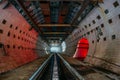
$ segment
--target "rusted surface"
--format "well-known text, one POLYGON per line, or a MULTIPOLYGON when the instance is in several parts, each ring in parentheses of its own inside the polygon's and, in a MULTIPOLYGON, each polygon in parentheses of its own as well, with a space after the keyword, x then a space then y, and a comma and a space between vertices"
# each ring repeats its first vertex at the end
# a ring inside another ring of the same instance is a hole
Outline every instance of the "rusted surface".
POLYGON ((10 4, 6 9, 2 9, 3 7, 7 2, 8 1, 3 1, 5 2, 0 3, 0 31, 1 29, 2 33, 0 33, 0 42, 3 46, 0 49, 0 73, 3 73, 16 68, 32 61, 38 58, 39 57, 35 50, 36 48, 36 44, 38 44, 38 38, 37 36, 38 34, 33 28, 30 32, 29 30, 30 26, 25 20, 14 7, 10 4))
POLYGON ((40 66, 48 57, 49 55, 42 57, 32 62, 22 66, 14 70, 4 73, 0 75, 0 80, 28 80, 29 78, 40 66))

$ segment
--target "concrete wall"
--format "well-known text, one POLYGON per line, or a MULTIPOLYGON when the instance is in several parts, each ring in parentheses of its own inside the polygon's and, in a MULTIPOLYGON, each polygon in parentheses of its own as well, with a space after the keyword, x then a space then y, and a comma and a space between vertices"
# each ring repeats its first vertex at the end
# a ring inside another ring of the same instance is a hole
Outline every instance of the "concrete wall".
POLYGON ((46 44, 47 43, 43 41, 39 35, 36 43, 36 52, 37 52, 39 56, 43 56, 47 54, 49 54, 50 50, 49 51, 50 47, 46 44))
POLYGON ((72 56, 75 52, 77 46, 77 42, 84 37, 85 39, 86 37, 89 41, 89 49, 88 54, 85 60, 85 61, 95 65, 98 66, 111 70, 115 72, 120 73, 120 0, 104 0, 104 3, 100 3, 99 6, 95 7, 86 17, 83 21, 79 24, 78 29, 77 29, 66 39, 67 47, 66 54, 70 55, 72 56))
MULTIPOLYGON (((38 54, 36 52, 36 45, 39 44, 38 40, 40 41, 38 37, 38 34, 33 28, 30 32, 29 30, 30 26, 26 21, 12 5, 10 5, 5 9, 2 8, 5 6, 6 2, 5 0, 4 2, 0 3, 0 73, 8 71, 22 65, 34 60, 37 58, 38 58, 38 54)), ((41 46, 40 48, 42 48, 41 46)))

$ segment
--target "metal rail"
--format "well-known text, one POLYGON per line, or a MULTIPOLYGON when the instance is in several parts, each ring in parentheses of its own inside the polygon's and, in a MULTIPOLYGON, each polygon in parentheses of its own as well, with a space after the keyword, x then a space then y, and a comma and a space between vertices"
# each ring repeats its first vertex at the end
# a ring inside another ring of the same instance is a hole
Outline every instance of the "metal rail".
POLYGON ((46 66, 48 62, 51 58, 53 55, 52 53, 49 57, 38 69, 29 79, 30 80, 37 80, 37 79, 39 75, 43 70, 45 66, 46 66))
MULTIPOLYGON (((78 66, 72 65, 74 68, 76 68, 77 71, 81 72, 81 70, 78 69, 78 67, 81 68, 82 65, 82 68, 84 67, 84 70, 83 71, 89 69, 89 71, 93 71, 94 73, 100 73, 100 75, 102 75, 110 79, 109 80, 120 80, 120 75, 116 73, 113 72, 100 67, 97 67, 97 66, 87 65, 84 63, 81 62, 81 65, 78 66), (85 68, 86 68, 86 69, 85 68), (78 69, 78 70, 77 69, 78 69)), ((84 75, 85 78, 85 75, 84 72, 83 72, 83 74, 80 75, 84 75)), ((87 71, 84 71, 87 72, 87 71)), ((90 73, 88 72, 88 73, 90 73)))
POLYGON ((114 80, 120 80, 120 76, 117 75, 113 73, 109 72, 106 73, 100 70, 93 68, 91 69, 94 70, 96 72, 108 77, 109 79, 114 80))
POLYGON ((84 78, 72 67, 70 65, 67 61, 62 58, 64 57, 62 57, 58 54, 51 54, 50 56, 39 68, 29 79, 30 80, 64 80, 62 79, 67 80, 84 80, 84 78))
POLYGON ((67 68, 77 80, 85 80, 75 69, 71 66, 70 65, 63 57, 58 54, 57 54, 61 59, 62 60, 64 64, 67 68))
POLYGON ((54 62, 53 71, 52 80, 59 80, 58 68, 56 56, 54 53, 54 62))

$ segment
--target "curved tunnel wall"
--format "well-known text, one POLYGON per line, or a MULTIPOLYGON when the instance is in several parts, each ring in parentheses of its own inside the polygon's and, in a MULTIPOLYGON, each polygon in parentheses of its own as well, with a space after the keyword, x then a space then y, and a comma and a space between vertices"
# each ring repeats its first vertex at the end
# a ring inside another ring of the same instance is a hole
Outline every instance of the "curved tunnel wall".
POLYGON ((104 0, 104 2, 99 4, 99 7, 95 7, 78 26, 79 28, 74 31, 66 40, 67 48, 65 53, 69 55, 73 56, 76 50, 77 43, 80 39, 84 38, 88 39, 89 43, 89 47, 88 54, 85 60, 83 61, 85 61, 92 64, 96 66, 99 66, 110 70, 120 74, 120 49, 119 51, 120 43, 120 24, 120 0, 108 0, 110 1, 104 0), (114 5, 117 4, 119 5, 114 5))
MULTIPOLYGON (((29 30, 30 26, 26 21, 12 5, 10 5, 5 9, 2 8, 5 6, 6 2, 4 2, 0 4, 0 73, 2 73, 15 68, 22 65, 34 60, 38 58, 38 54, 36 52, 36 45, 40 45, 39 46, 41 45, 37 43, 41 42, 40 41, 38 37, 37 38, 38 34, 33 28, 30 32, 29 30)), ((39 48, 42 49, 42 46, 39 48)), ((40 52, 39 50, 38 52, 40 52)))

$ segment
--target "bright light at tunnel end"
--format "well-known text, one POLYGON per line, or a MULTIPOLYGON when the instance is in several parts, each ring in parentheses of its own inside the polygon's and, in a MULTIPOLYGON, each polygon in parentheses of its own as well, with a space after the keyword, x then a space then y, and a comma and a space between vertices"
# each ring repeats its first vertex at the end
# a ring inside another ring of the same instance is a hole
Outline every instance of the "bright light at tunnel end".
POLYGON ((61 51, 60 47, 58 47, 52 46, 50 49, 51 52, 61 52, 61 51))
POLYGON ((65 52, 66 48, 66 44, 64 40, 61 44, 62 45, 52 44, 50 48, 50 52, 52 52, 55 53, 53 52, 60 53, 65 52))

